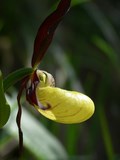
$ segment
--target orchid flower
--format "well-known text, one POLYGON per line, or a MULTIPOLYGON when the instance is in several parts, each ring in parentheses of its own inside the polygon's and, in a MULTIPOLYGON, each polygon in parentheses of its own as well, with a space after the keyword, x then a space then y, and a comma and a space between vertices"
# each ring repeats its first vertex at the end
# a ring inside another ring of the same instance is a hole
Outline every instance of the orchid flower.
MULTIPOLYGON (((55 86, 55 81, 52 75, 49 73, 45 71, 37 69, 48 48, 51 43, 55 31, 58 25, 62 19, 69 9, 71 1, 72 0, 60 0, 60 1, 56 10, 47 17, 38 30, 38 32, 34 42, 34 49, 32 58, 31 63, 31 68, 25 70, 25 69, 16 72, 12 75, 4 80, 4 84, 0 81, 1 86, 5 85, 4 86, 4 92, 11 84, 16 82, 16 79, 22 78, 21 86, 17 96, 18 106, 18 111, 16 120, 17 122, 19 133, 19 142, 20 152, 22 152, 23 144, 23 135, 21 127, 21 121, 22 109, 20 100, 24 89, 26 92, 26 100, 39 112, 44 116, 53 121, 66 124, 79 123, 84 121, 88 119, 93 115, 94 111, 94 104, 92 100, 87 96, 81 93, 74 91, 70 91, 62 89, 59 88, 55 86), (10 80, 12 81, 8 81, 8 79, 10 80)), ((3 126, 7 121, 8 120, 10 111, 8 106, 5 100, 5 98, 3 95, 4 101, 4 105, 6 108, 8 114, 6 118, 3 122, 1 117, 1 126, 3 126)), ((1 90, 1 94, 3 94, 3 90, 1 90)))
POLYGON ((57 122, 66 124, 79 123, 84 121, 91 117, 94 112, 94 104, 92 100, 87 96, 81 93, 73 91, 69 91, 55 87, 55 83, 54 79, 51 74, 48 73, 44 71, 38 70, 37 69, 33 76, 35 78, 33 81, 31 86, 27 90, 26 96, 29 103, 33 105, 36 109, 39 112, 46 117, 52 120, 57 122))

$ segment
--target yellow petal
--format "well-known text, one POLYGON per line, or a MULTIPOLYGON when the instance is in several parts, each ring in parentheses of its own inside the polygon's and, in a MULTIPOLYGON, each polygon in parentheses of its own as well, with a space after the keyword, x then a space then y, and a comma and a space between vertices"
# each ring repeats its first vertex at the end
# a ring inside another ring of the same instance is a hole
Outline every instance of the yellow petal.
POLYGON ((39 86, 42 87, 51 86, 55 86, 55 81, 52 75, 49 73, 45 71, 41 70, 37 70, 37 72, 36 72, 40 82, 39 86))
POLYGON ((83 94, 77 92, 64 90, 59 88, 46 86, 48 87, 42 87, 42 88, 38 85, 36 89, 36 95, 38 100, 42 105, 47 107, 50 106, 50 108, 45 110, 39 109, 41 108, 35 105, 35 107, 41 114, 50 119, 54 121, 67 124, 78 123, 82 122, 88 119, 93 115, 94 111, 94 104, 92 100, 87 96, 83 94))

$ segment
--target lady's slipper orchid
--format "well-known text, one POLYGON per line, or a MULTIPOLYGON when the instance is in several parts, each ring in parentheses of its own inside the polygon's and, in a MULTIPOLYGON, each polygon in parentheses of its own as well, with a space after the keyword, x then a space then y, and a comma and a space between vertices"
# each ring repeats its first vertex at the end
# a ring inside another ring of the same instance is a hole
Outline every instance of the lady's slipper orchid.
POLYGON ((92 100, 84 94, 73 91, 69 91, 65 90, 55 87, 55 83, 54 79, 51 74, 47 73, 46 71, 38 70, 37 68, 48 48, 52 40, 55 31, 59 23, 68 10, 71 2, 71 0, 61 0, 56 10, 51 14, 47 17, 40 27, 37 34, 34 44, 34 49, 31 64, 33 71, 31 74, 26 76, 23 80, 21 84, 21 87, 19 91, 17 99, 18 101, 18 108, 19 106, 17 117, 17 122, 19 133, 19 143, 20 151, 22 151, 23 143, 23 136, 21 128, 21 118, 22 110, 21 106, 20 101, 21 96, 24 89, 26 90, 26 98, 28 102, 36 108, 38 112, 39 112, 46 117, 54 121, 67 124, 75 123, 79 123, 84 121, 91 117, 94 112, 94 104, 92 100))
POLYGON ((27 98, 29 102, 33 104, 34 106, 41 114, 50 119, 57 122, 69 124, 74 123, 79 123, 84 121, 91 117, 94 112, 94 104, 92 100, 84 94, 73 91, 69 91, 58 88, 55 87, 54 79, 53 79, 52 75, 44 71, 37 70, 36 73, 37 79, 36 81, 32 82, 31 87, 33 84, 37 84, 35 88, 30 87, 28 90, 30 91, 28 92, 27 93, 27 98), (35 101, 33 101, 31 102, 31 93, 35 101))
POLYGON ((36 92, 37 98, 41 104, 47 108, 49 109, 42 109, 38 107, 40 106, 35 105, 35 107, 41 114, 50 119, 57 122, 61 123, 70 124, 74 123, 78 123, 82 122, 86 120, 92 116, 94 112, 94 104, 92 100, 84 94, 73 91, 69 91, 54 87, 42 87, 42 88, 38 85, 36 89, 36 92))

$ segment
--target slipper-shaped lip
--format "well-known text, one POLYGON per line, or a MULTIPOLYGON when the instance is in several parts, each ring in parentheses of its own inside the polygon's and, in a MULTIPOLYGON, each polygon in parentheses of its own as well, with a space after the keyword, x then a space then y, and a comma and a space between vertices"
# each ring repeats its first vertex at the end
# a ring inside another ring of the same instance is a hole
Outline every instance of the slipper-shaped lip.
POLYGON ((37 99, 46 109, 42 110, 40 106, 34 105, 37 110, 43 115, 49 119, 50 119, 57 122, 68 124, 75 123, 79 123, 85 121, 91 117, 93 115, 95 108, 93 101, 87 96, 81 93, 73 91, 69 91, 55 87, 49 87, 51 86, 43 87, 41 89, 40 84, 38 84, 38 85, 36 88, 36 95, 37 99))

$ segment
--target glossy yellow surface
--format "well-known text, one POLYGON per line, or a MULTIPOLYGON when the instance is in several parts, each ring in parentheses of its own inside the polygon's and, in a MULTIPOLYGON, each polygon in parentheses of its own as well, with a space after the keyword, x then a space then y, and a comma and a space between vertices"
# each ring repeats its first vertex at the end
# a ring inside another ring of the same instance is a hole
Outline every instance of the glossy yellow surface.
POLYGON ((47 108, 49 106, 50 108, 45 110, 39 109, 41 108, 35 105, 35 107, 41 114, 50 119, 54 121, 67 124, 78 123, 82 122, 88 119, 93 115, 94 111, 94 104, 92 100, 87 96, 81 93, 76 92, 72 91, 69 91, 54 87, 47 86, 43 87, 39 86, 41 85, 39 84, 36 89, 36 95, 38 100, 41 104, 47 108))

